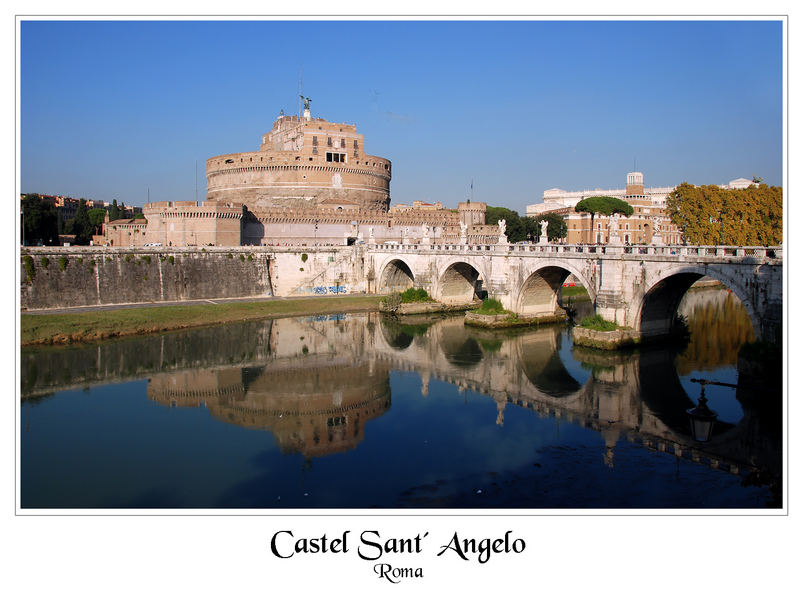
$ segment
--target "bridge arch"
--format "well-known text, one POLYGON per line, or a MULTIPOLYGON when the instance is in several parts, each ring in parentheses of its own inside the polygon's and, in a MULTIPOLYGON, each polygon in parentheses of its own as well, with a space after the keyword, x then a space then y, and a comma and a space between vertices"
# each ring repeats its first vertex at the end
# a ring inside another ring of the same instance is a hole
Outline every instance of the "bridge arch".
POLYGON ((745 288, 739 280, 732 277, 720 269, 703 265, 682 264, 663 270, 656 279, 648 281, 641 298, 635 306, 633 314, 633 324, 644 337, 655 337, 672 333, 677 320, 678 308, 686 292, 696 281, 705 276, 712 278, 722 283, 735 294, 742 304, 751 320, 756 337, 760 337, 758 321, 755 309, 745 288))
POLYGON ((461 305, 470 303, 478 297, 485 289, 487 279, 480 266, 463 259, 451 259, 440 268, 441 273, 438 277, 434 291, 434 298, 444 304, 461 305))
POLYGON ((559 292, 565 281, 570 275, 574 275, 587 291, 592 302, 595 300, 595 289, 586 279, 583 274, 568 263, 558 260, 536 265, 521 276, 521 281, 512 300, 511 310, 521 315, 534 316, 555 314, 558 303, 559 292))
POLYGON ((382 270, 379 278, 378 291, 380 294, 404 291, 414 285, 415 277, 411 268, 403 259, 395 258, 388 261, 382 270))

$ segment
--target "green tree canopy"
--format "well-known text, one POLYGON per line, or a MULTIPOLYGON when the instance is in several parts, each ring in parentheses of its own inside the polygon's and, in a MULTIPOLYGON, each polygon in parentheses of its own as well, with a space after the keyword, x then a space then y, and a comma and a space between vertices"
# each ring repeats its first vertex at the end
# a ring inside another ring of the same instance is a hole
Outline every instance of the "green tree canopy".
POLYGON ((605 196, 594 196, 583 199, 575 206, 575 212, 587 212, 593 215, 598 214, 609 216, 615 213, 619 213, 630 217, 634 211, 632 206, 624 200, 615 197, 605 196))
POLYGON ((88 245, 92 232, 92 225, 89 218, 87 205, 85 199, 80 199, 73 222, 73 232, 75 235, 75 245, 88 245))
POLYGON ((22 240, 27 245, 36 245, 40 243, 44 245, 58 245, 58 232, 60 216, 55 206, 42 200, 38 195, 28 194, 23 197, 21 204, 23 225, 22 240))
POLYGON ((522 219, 526 233, 526 237, 530 234, 530 239, 534 240, 541 235, 541 221, 548 221, 547 235, 549 239, 555 239, 566 238, 567 234, 567 225, 565 219, 561 215, 553 213, 548 213, 535 218, 531 217, 523 217, 522 219))
POLYGON ((120 219, 120 213, 119 208, 117 204, 117 200, 115 198, 112 203, 112 206, 110 212, 110 221, 114 221, 120 219))
POLYGON ((714 185, 696 186, 682 182, 667 198, 667 212, 672 221, 682 230, 685 240, 690 243, 704 245, 771 246, 782 244, 782 188, 763 185, 758 186, 752 185, 745 189, 722 189, 714 185))
POLYGON ((518 242, 526 238, 526 230, 517 212, 503 207, 497 207, 487 206, 486 215, 486 223, 492 225, 496 225, 499 220, 504 219, 506 222, 506 236, 510 242, 518 242))
POLYGON ((94 234, 101 234, 102 230, 102 226, 105 220, 106 210, 101 208, 95 208, 88 211, 88 215, 91 226, 94 234))

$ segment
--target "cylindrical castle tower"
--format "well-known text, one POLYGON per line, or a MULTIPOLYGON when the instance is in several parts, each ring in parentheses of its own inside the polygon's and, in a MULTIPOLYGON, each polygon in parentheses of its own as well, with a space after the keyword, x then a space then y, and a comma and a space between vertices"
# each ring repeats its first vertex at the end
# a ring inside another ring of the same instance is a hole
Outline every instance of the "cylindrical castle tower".
POLYGON ((354 124, 332 123, 323 119, 281 115, 275 123, 271 131, 263 136, 259 151, 216 156, 207 160, 208 200, 241 203, 246 204, 249 210, 257 212, 259 207, 311 207, 322 204, 343 203, 355 204, 363 208, 387 210, 390 202, 391 162, 384 158, 364 154, 364 137, 358 133, 354 124))

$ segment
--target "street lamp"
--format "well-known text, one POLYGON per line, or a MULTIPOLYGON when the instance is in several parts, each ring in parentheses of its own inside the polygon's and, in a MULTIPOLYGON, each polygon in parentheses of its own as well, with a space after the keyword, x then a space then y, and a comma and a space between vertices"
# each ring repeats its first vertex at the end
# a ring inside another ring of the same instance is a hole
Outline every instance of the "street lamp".
POLYGON ((718 416, 716 412, 710 409, 707 405, 707 400, 705 396, 705 380, 693 380, 691 381, 698 381, 701 385, 701 394, 696 407, 687 410, 693 439, 699 442, 705 442, 710 440, 714 423, 718 416))

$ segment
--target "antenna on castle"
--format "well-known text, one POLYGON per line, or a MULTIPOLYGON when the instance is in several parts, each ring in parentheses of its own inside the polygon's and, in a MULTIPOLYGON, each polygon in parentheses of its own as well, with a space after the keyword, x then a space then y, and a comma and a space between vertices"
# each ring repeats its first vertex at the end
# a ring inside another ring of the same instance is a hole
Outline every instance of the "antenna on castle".
POLYGON ((298 120, 302 114, 302 103, 301 105, 303 95, 302 82, 302 62, 300 62, 299 77, 299 87, 298 110, 298 120))
POLYGON ((195 162, 195 203, 197 203, 198 197, 197 175, 197 159, 195 162))

